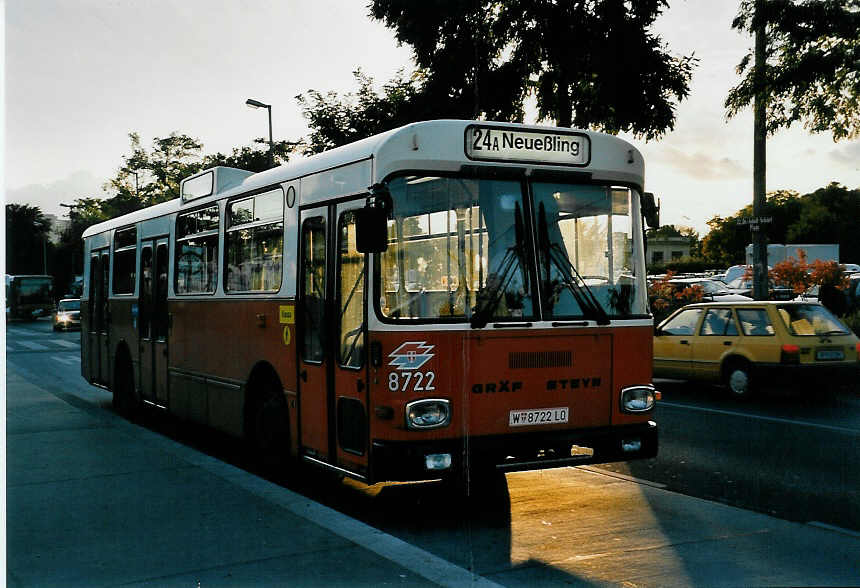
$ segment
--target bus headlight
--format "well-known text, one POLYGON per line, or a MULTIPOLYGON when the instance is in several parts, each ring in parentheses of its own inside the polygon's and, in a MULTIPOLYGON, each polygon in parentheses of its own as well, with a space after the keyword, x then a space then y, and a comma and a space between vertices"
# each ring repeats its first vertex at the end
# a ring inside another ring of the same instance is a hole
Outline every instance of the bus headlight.
POLYGON ((650 411, 654 406, 659 394, 652 385, 641 385, 621 389, 621 411, 628 413, 640 413, 650 411))
POLYGON ((406 406, 406 420, 407 428, 412 429, 426 429, 443 427, 448 425, 450 421, 450 402, 445 399, 423 399, 408 403, 406 406))

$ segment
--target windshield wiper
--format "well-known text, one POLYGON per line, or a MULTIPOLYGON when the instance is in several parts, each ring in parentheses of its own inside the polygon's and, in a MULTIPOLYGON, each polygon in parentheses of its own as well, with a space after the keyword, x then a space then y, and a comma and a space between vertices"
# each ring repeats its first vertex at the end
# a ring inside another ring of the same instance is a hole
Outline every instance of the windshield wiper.
POLYGON ((559 271, 562 278, 561 282, 571 293, 586 317, 596 320, 597 324, 604 325, 610 324, 610 319, 593 293, 571 262, 566 253, 558 244, 550 241, 544 203, 539 204, 539 217, 538 238, 543 255, 547 280, 545 291, 545 302, 547 307, 551 308, 550 300, 553 294, 549 278, 550 272, 550 261, 559 271))
POLYGON ((522 216, 519 203, 515 203, 515 244, 508 248, 495 270, 488 275, 486 288, 479 293, 477 297, 476 309, 470 320, 470 327, 475 328, 482 328, 486 326, 506 291, 515 274, 515 268, 519 266, 523 273, 523 287, 525 295, 528 295, 528 274, 525 268, 525 260, 522 216))

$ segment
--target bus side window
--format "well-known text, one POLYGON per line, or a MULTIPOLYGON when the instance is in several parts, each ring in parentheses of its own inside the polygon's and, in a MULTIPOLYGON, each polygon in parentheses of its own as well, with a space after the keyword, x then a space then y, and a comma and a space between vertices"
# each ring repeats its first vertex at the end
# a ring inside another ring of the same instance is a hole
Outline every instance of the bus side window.
POLYGON ((363 363, 364 341, 364 275, 365 259, 364 254, 358 252, 356 242, 356 215, 353 210, 341 215, 338 236, 338 305, 340 320, 338 358, 341 365, 347 367, 360 367, 363 363))

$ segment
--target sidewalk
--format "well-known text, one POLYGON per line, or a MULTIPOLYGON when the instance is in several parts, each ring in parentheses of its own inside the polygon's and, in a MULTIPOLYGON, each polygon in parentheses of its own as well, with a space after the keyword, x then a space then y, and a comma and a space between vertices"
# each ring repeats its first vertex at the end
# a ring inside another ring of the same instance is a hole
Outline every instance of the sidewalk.
POLYGON ((111 411, 75 406, 27 382, 7 364, 7 582, 9 586, 69 586, 134 585, 179 586, 262 586, 266 585, 317 586, 405 585, 492 586, 491 582, 424 551, 290 491, 120 419, 111 411))

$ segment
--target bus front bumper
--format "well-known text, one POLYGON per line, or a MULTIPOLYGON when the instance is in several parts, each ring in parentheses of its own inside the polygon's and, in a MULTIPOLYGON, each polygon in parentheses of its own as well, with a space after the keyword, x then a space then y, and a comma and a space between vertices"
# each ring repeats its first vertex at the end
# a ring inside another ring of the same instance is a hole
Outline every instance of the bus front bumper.
POLYGON ((373 440, 371 483, 387 481, 409 481, 463 477, 468 468, 472 473, 494 471, 510 472, 651 458, 658 454, 658 429, 656 423, 649 421, 642 424, 568 431, 497 436, 472 437, 465 439, 414 442, 373 440))

